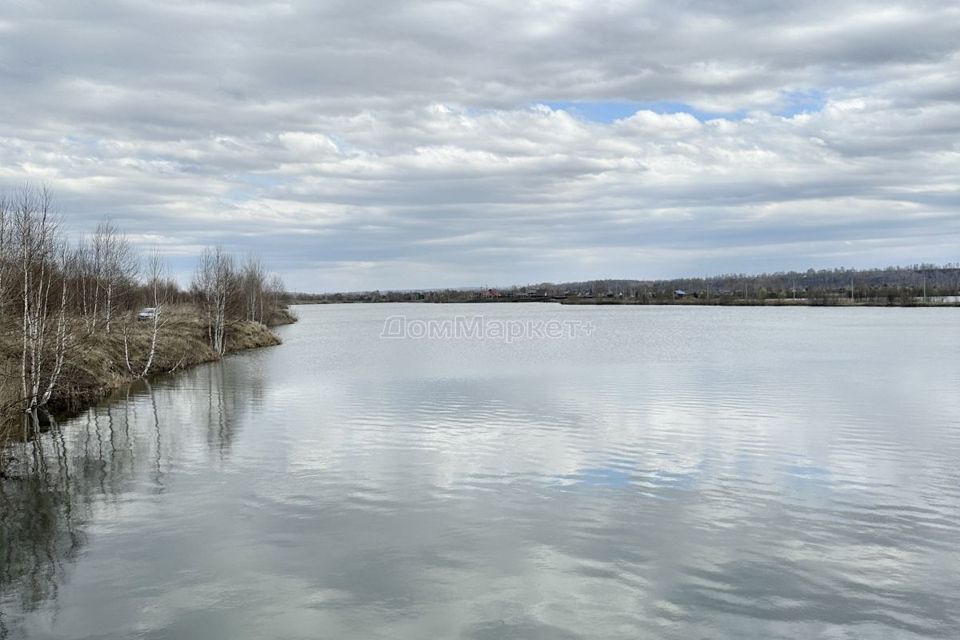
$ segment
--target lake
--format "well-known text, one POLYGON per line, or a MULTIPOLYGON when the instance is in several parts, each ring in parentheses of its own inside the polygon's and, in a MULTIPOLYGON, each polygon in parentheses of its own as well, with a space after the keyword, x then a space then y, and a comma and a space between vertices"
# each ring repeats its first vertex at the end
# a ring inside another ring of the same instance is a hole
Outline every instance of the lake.
POLYGON ((284 343, 136 386, 8 451, 7 474, 0 482, 0 638, 218 639, 647 638, 956 638, 960 624, 960 329, 956 309, 641 307, 590 307, 543 304, 434 305, 367 305, 296 306, 300 323, 280 329, 284 343))

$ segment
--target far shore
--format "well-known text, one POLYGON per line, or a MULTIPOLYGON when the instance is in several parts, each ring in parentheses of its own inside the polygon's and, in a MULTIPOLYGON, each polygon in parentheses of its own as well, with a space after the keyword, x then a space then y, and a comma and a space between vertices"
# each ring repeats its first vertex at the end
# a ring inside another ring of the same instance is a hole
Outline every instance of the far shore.
POLYGON ((464 299, 442 300, 397 300, 383 299, 375 300, 343 299, 337 300, 323 299, 290 301, 290 306, 342 304, 411 304, 525 304, 540 303, 581 306, 725 306, 748 307, 850 307, 893 308, 923 308, 960 307, 960 300, 956 301, 934 300, 894 301, 834 299, 814 300, 802 298, 794 299, 736 299, 706 298, 662 299, 647 301, 617 298, 527 298, 525 299, 464 299))

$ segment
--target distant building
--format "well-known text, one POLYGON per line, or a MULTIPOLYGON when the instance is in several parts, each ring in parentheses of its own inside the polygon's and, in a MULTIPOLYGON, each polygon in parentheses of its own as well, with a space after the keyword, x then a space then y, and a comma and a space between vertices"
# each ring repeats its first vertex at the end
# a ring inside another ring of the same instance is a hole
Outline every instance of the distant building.
POLYGON ((687 295, 685 291, 681 289, 676 289, 674 292, 674 298, 678 299, 682 299, 686 297, 686 295, 687 295))

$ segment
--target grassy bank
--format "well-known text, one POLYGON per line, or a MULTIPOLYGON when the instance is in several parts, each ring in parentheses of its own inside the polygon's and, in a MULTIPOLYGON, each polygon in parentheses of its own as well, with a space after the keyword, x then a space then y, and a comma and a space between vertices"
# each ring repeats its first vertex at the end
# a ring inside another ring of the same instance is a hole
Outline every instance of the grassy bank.
MULTIPOLYGON (((102 329, 90 334, 77 318, 70 324, 74 339, 66 354, 63 369, 48 406, 53 413, 68 413, 80 410, 135 379, 127 365, 127 352, 134 371, 141 371, 149 354, 153 325, 151 321, 134 321, 116 322, 108 334, 102 329)), ((158 335, 155 355, 148 376, 168 373, 221 359, 210 345, 205 323, 198 309, 189 304, 166 308, 158 335)), ((0 405, 3 409, 2 424, 13 423, 19 425, 20 405, 19 365, 22 346, 16 329, 10 328, 0 333, 0 366, 2 370, 0 381, 0 405)), ((257 322, 237 321, 228 324, 226 334, 226 353, 281 344, 281 340, 270 328, 257 322)), ((296 322, 295 316, 285 309, 277 312, 271 317, 271 326, 296 322)))

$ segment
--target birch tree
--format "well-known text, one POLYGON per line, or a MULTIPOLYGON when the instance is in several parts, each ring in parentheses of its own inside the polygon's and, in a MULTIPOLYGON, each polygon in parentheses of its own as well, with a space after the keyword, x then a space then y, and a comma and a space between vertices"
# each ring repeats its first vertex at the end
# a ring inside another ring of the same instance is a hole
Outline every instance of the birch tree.
POLYGON ((281 277, 275 274, 271 276, 266 288, 265 296, 267 307, 270 313, 283 307, 286 294, 286 289, 281 277))
POLYGON ((146 272, 147 284, 152 300, 153 313, 150 341, 146 360, 142 367, 134 365, 131 360, 128 332, 128 323, 124 325, 123 336, 125 361, 128 372, 136 379, 141 379, 149 374, 157 351, 157 340, 161 329, 166 323, 168 318, 165 312, 167 304, 169 287, 166 281, 166 267, 163 260, 158 251, 154 251, 148 258, 146 264, 146 272))
MULTIPOLYGON (((94 270, 96 281, 96 294, 103 290, 104 327, 106 332, 110 334, 118 298, 130 284, 136 271, 136 259, 131 246, 127 238, 112 221, 104 220, 97 227, 93 241, 94 253, 94 270)), ((96 317, 96 301, 94 307, 94 317, 96 317)))
POLYGON ((4 320, 6 316, 8 297, 8 289, 10 286, 10 262, 9 258, 10 242, 10 220, 12 213, 12 203, 4 194, 0 194, 0 321, 4 320))
POLYGON ((264 323, 264 313, 266 289, 266 273, 262 260, 252 255, 248 255, 242 266, 241 287, 245 320, 264 323))
POLYGON ((228 305, 237 287, 237 277, 234 259, 221 248, 220 245, 213 248, 206 248, 201 256, 194 274, 192 288, 204 315, 211 346, 218 355, 225 354, 225 337, 228 305))
POLYGON ((97 323, 100 276, 100 263, 94 243, 83 237, 76 245, 74 249, 74 274, 77 290, 77 310, 88 333, 93 333, 96 329, 97 323))
POLYGON ((20 281, 22 314, 21 325, 21 397, 27 411, 49 402, 62 369, 68 340, 66 311, 68 282, 65 276, 68 252, 59 240, 59 227, 52 214, 52 194, 46 187, 22 189, 17 195, 12 207, 12 229, 18 277, 20 281))

